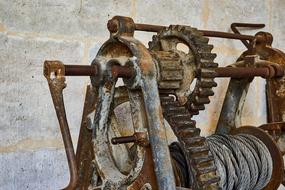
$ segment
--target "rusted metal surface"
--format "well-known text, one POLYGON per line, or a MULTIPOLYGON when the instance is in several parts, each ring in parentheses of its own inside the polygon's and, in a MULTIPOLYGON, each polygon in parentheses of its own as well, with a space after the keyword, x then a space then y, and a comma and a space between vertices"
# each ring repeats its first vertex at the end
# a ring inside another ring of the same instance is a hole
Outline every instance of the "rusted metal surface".
MULTIPOLYGON (((259 32, 255 35, 256 37, 256 43, 251 49, 244 52, 238 60, 239 65, 232 65, 240 67, 238 68, 227 68, 217 69, 217 73, 219 73, 225 76, 233 76, 238 79, 232 78, 229 85, 224 102, 218 123, 217 127, 216 132, 221 133, 228 133, 232 127, 234 128, 240 125, 240 118, 243 106, 247 92, 250 82, 254 76, 260 76, 267 79, 267 92, 267 96, 274 96, 276 90, 269 93, 270 89, 269 90, 268 86, 272 86, 272 81, 280 81, 284 76, 284 65, 280 65, 284 60, 284 54, 279 50, 277 50, 271 47, 272 40, 272 36, 268 33, 259 32), (241 66, 246 66, 246 64, 250 66, 246 68, 240 68, 241 66), (252 56, 254 54, 260 57, 252 56), (241 79, 247 77, 249 79, 241 79), (240 64, 241 61, 244 64, 240 64)), ((271 99, 271 101, 267 101, 269 115, 272 117, 277 117, 278 114, 269 113, 275 111, 275 109, 282 109, 281 107, 282 101, 277 103, 275 100, 271 99), (272 108, 272 104, 276 104, 273 109, 272 108)), ((269 119, 269 123, 274 120, 269 119)), ((281 121, 280 119, 273 122, 281 121)))
MULTIPOLYGON (((265 24, 261 24, 247 23, 232 23, 231 26, 232 31, 236 34, 241 34, 237 28, 240 27, 252 28, 257 29, 264 28, 265 26, 265 24)), ((248 41, 244 39, 241 39, 242 43, 248 48, 246 49, 250 49, 252 47, 248 41)))
POLYGON ((120 16, 116 16, 114 17, 108 21, 107 26, 108 30, 110 31, 111 35, 119 36, 123 36, 123 35, 132 37, 135 29, 135 24, 133 20, 131 18, 127 17, 120 16))
POLYGON ((285 77, 278 79, 272 79, 267 81, 266 88, 267 99, 268 111, 268 121, 271 122, 278 122, 285 121, 285 77))
POLYGON ((263 130, 268 132, 268 134, 270 134, 277 143, 281 152, 283 156, 285 154, 284 139, 283 141, 285 130, 285 122, 272 122, 274 123, 269 123, 259 126, 259 128, 263 129, 263 130))
POLYGON ((70 175, 70 180, 68 185, 63 189, 70 189, 72 190, 76 188, 78 181, 78 173, 75 154, 70 133, 65 111, 63 95, 63 90, 66 86, 65 81, 65 70, 64 66, 61 62, 57 61, 45 61, 44 66, 44 75, 46 78, 48 82, 52 98, 58 119, 63 140, 69 167, 70 175))
MULTIPOLYGON (((222 134, 227 134, 233 129, 240 126, 241 122, 241 113, 244 105, 246 94, 247 94, 250 83, 252 80, 252 78, 236 79, 238 78, 231 78, 226 94, 220 114, 215 133, 222 134)), ((245 56, 246 63, 246 65, 244 61, 242 65, 245 67, 254 67, 255 61, 256 61, 256 57, 252 56, 247 56, 246 58, 245 56)), ((237 68, 237 65, 233 64, 231 67, 237 68)))
POLYGON ((231 79, 229 84, 220 114, 218 122, 215 133, 222 134, 228 134, 232 128, 237 128, 240 124, 241 112, 244 105, 245 98, 248 91, 250 80, 251 79, 231 79))
POLYGON ((114 67, 113 65, 111 69, 112 71, 112 76, 115 78, 120 77, 127 78, 131 78, 135 77, 135 70, 131 67, 126 66, 122 66, 114 65, 114 67))
POLYGON ((118 144, 133 143, 138 145, 145 146, 149 145, 148 139, 147 138, 147 134, 143 132, 137 132, 130 136, 116 137, 115 137, 111 139, 112 144, 118 144))
MULTIPOLYGON (((203 33, 204 36, 211 37, 225 38, 230 39, 247 40, 248 40, 252 41, 254 38, 254 36, 248 35, 236 34, 225 32, 216 31, 204 30, 198 30, 203 33)), ((136 23, 135 25, 135 29, 139 31, 152 32, 159 32, 164 29, 168 27, 164 26, 156 25, 144 24, 140 24, 136 23)))
MULTIPOLYGON (((119 65, 123 60, 122 66, 126 63, 131 64, 135 69, 137 74, 135 78, 125 80, 127 84, 125 85, 131 90, 137 87, 141 87, 144 100, 144 102, 152 102, 152 104, 145 103, 144 107, 146 114, 149 139, 152 151, 152 155, 154 163, 154 167, 159 189, 175 189, 174 178, 171 163, 163 120, 158 91, 156 77, 156 69, 151 56, 146 48, 138 41, 131 37, 133 34, 133 25, 132 20, 120 17, 115 17, 111 20, 116 20, 118 23, 118 31, 111 30, 111 39, 105 43, 99 51, 97 56, 103 56, 107 54, 113 59, 110 62, 115 62, 119 65), (125 56, 130 57, 134 55, 135 59, 124 59, 125 56)), ((105 90, 101 95, 101 104, 105 111, 101 110, 97 112, 96 117, 99 121, 95 119, 95 123, 100 121, 102 126, 107 122, 107 114, 103 113, 108 111, 111 99, 105 96, 114 90, 105 90)), ((101 84, 97 82, 101 78, 94 78, 94 85, 101 84)), ((114 176, 107 176, 111 179, 118 178, 119 172, 114 176)), ((95 154, 95 159, 96 159, 96 150, 98 146, 94 145, 95 154)), ((97 160, 97 163, 101 163, 105 160, 97 160)), ((134 178, 136 175, 131 174, 130 177, 134 178)), ((98 165, 102 171, 103 167, 98 165)), ((112 97, 111 93, 108 97, 112 97)), ((99 61, 97 59, 94 63, 99 61)), ((99 137, 98 133, 95 134, 99 137)), ((107 180, 106 175, 105 178, 107 180)))
MULTIPOLYGON (((153 53, 159 57, 158 61, 160 70, 167 73, 168 80, 162 80, 163 84, 159 83, 161 88, 165 89, 166 88, 170 90, 174 89, 175 95, 181 104, 186 105, 192 115, 197 115, 200 111, 205 109, 205 104, 210 103, 209 97, 214 95, 213 88, 218 84, 214 81, 215 73, 215 69, 219 65, 213 61, 217 55, 211 52, 213 47, 212 45, 208 43, 209 39, 201 35, 201 33, 196 29, 189 26, 171 25, 153 37, 153 40, 149 43, 150 49, 153 53), (162 56, 162 53, 158 54, 154 52, 174 52, 178 54, 180 58, 178 60, 176 57, 166 62, 169 67, 164 67, 163 61, 167 60, 162 56), (186 51, 182 51, 177 48, 179 44, 183 44, 190 50, 186 51), (160 58, 164 58, 164 60, 160 62, 160 58), (182 79, 177 78, 182 75, 182 79), (172 71, 178 71, 178 74, 172 71), (175 67, 171 69, 171 65, 175 67), (192 84, 193 88, 189 88, 192 84), (179 71, 181 69, 181 74, 179 71)), ((160 76, 164 76, 161 73, 160 76)))
MULTIPOLYGON (((205 36, 210 37, 214 37, 231 39, 246 40, 250 40, 250 41, 254 40, 254 36, 249 35, 245 35, 232 33, 216 31, 206 30, 198 30, 205 36)), ((149 32, 157 32, 157 33, 166 28, 167 28, 166 26, 156 25, 144 24, 134 23, 134 26, 135 30, 149 32)), ((115 33, 119 30, 119 24, 118 20, 114 19, 109 20, 109 21, 107 26, 110 32, 115 33)))
POLYGON ((266 79, 275 78, 276 78, 284 76, 284 67, 278 67, 278 70, 275 70, 273 66, 268 65, 267 67, 253 68, 242 68, 224 67, 220 67, 216 69, 215 68, 216 73, 216 77, 222 77, 241 78, 247 78, 256 77, 258 76, 266 79))
POLYGON ((182 150, 177 153, 182 152, 183 156, 182 159, 176 159, 175 150, 172 154, 174 161, 185 163, 180 166, 174 163, 176 174, 180 177, 178 181, 177 185, 181 185, 186 188, 197 189, 218 189, 217 183, 220 178, 216 173, 216 169, 214 161, 208 146, 205 138, 200 136, 200 129, 196 127, 196 122, 191 119, 191 115, 189 111, 182 105, 176 100, 176 102, 173 97, 165 95, 161 97, 161 101, 163 108, 164 112, 164 116, 169 123, 178 139, 182 150), (186 158, 185 162, 183 158, 186 158))
MULTIPOLYGON (((245 68, 241 67, 237 68, 229 67, 220 67, 215 69, 215 77, 245 78, 252 77, 262 77, 267 79, 272 78, 276 78, 284 76, 284 67, 277 65, 269 65, 274 62, 264 62, 265 67, 253 68, 245 68)), ((174 68, 173 64, 171 67, 169 73, 167 73, 167 63, 166 66, 159 66, 163 67, 161 73, 159 73, 162 79, 164 79, 167 81, 159 81, 160 89, 167 89, 172 88, 176 89, 180 87, 180 81, 183 80, 183 67, 179 68, 179 64, 174 68), (172 84, 175 79, 177 79, 178 84, 172 84), (170 86, 163 87, 169 83, 170 83, 170 86), (175 69, 179 72, 174 72, 175 69), (171 75, 176 74, 175 77, 171 75)), ((65 69, 65 76, 94 76, 99 75, 98 70, 96 66, 74 65, 64 65, 65 69)), ((111 68, 112 75, 114 78, 119 77, 127 78, 131 78, 135 76, 135 71, 132 67, 126 66, 113 65, 111 68)), ((159 61, 160 65, 166 62, 161 62, 161 57, 156 57, 159 61)), ((200 75, 195 75, 194 78, 200 77, 200 75)), ((180 60, 178 58, 177 63, 180 63, 180 60)), ((171 60, 173 63, 173 56, 171 60)), ((156 52, 152 52, 156 55, 156 52)), ((262 64, 263 62, 259 63, 262 64)), ((203 73, 200 74, 203 75, 203 73)))
POLYGON ((274 141, 272 137, 262 130, 256 127, 246 126, 244 126, 239 128, 231 130, 231 134, 247 134, 252 135, 256 137, 264 143, 268 149, 271 155, 273 162, 273 167, 272 176, 270 181, 264 189, 265 190, 277 190, 279 187, 283 179, 284 167, 283 158, 279 149, 277 145, 274 141))
POLYGON ((98 72, 97 73, 97 68, 92 66, 86 65, 64 65, 65 69, 65 76, 92 76, 97 74, 98 72))
POLYGON ((145 157, 143 166, 141 171, 139 175, 135 181, 128 187, 128 190, 157 190, 159 189, 157 183, 157 181, 154 169, 154 164, 152 156, 152 152, 150 147, 147 147, 145 153, 145 157))
POLYGON ((94 155, 92 143, 92 131, 90 128, 91 120, 90 116, 94 111, 95 113, 96 97, 96 91, 89 85, 88 84, 86 92, 86 96, 84 104, 83 114, 81 124, 76 152, 76 161, 78 169, 78 184, 77 188, 81 190, 86 190, 98 182, 98 176, 96 176, 96 169, 94 163, 92 162, 94 159, 94 155))
POLYGON ((190 118, 205 108, 205 104, 210 103, 209 96, 214 95, 212 88, 217 85, 213 78, 222 77, 231 77, 230 83, 220 117, 216 133, 244 133, 254 135, 264 142, 269 149, 274 161, 274 170, 272 179, 266 189, 275 189, 279 186, 283 173, 283 165, 280 149, 283 153, 284 128, 285 108, 284 71, 285 56, 281 51, 271 48, 272 34, 260 32, 254 36, 241 34, 235 27, 250 27, 261 28, 263 24, 233 23, 232 28, 236 34, 216 31, 200 30, 186 26, 177 25, 168 27, 155 25, 137 24, 130 18, 126 17, 116 16, 109 21, 107 25, 111 37, 103 44, 91 66, 75 65, 64 65, 58 61, 45 63, 45 75, 48 80, 52 96, 59 121, 69 164, 71 179, 67 189, 106 189, 151 190, 198 189, 219 189, 218 184, 220 179, 216 172, 216 167, 211 153, 205 139, 200 136, 200 130, 195 127, 196 123, 190 118), (250 128, 235 129, 240 123, 240 116, 248 87, 252 79, 257 76, 267 79, 267 92, 269 115, 269 121, 279 121, 274 123, 264 125, 260 127, 269 133, 278 142, 279 148, 266 133, 250 128), (87 90, 76 156, 75 157, 64 108, 62 91, 65 86, 65 76, 90 76, 92 85, 87 90), (202 36, 217 37, 242 40, 248 51, 244 52, 237 62, 229 67, 221 68, 214 62, 215 54, 211 53, 213 46, 208 44, 208 39, 202 36), (133 37, 135 30, 158 32, 153 38, 149 49, 133 37), (168 146, 166 123, 171 126, 179 147, 170 153, 168 146), (119 113, 122 105, 128 105, 130 114, 128 121, 122 124, 119 119, 123 113, 119 113), (115 87, 118 77, 123 77, 124 87, 115 87), (184 51, 178 48, 179 43, 186 45, 188 50, 184 51), (276 170, 281 163, 281 171, 276 170), (196 86, 190 87, 193 82, 196 86))
POLYGON ((254 40, 254 36, 248 35, 236 34, 224 32, 216 31, 200 30, 198 31, 202 32, 204 36, 211 37, 224 38, 228 39, 245 40, 250 40, 250 41, 254 40))
MULTIPOLYGON (((100 82, 98 93, 98 102, 96 106, 96 111, 94 121, 93 140, 93 144, 95 159, 94 159, 98 173, 102 181, 102 184, 98 184, 102 189, 109 188, 118 189, 122 187, 126 187, 135 180, 139 173, 143 164, 142 161, 143 150, 138 149, 137 154, 140 155, 137 159, 134 160, 134 165, 133 169, 126 174, 119 169, 114 161, 114 156, 112 151, 105 151, 110 149, 110 144, 108 138, 110 129, 110 125, 114 120, 112 116, 111 104, 112 104, 115 91, 115 87, 116 79, 112 79, 112 77, 107 77, 110 79, 106 79, 100 82)), ((114 131, 115 135, 117 133, 114 131)))
POLYGON ((142 24, 136 23, 135 26, 135 30, 139 31, 152 32, 158 32, 166 28, 165 26, 155 25, 146 24, 142 24))

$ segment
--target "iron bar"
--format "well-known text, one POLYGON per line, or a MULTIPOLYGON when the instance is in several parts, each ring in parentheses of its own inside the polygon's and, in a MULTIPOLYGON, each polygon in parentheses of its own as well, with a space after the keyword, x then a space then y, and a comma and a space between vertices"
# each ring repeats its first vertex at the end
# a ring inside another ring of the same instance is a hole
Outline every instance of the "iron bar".
POLYGON ((205 30, 198 30, 203 33, 204 36, 211 37, 224 38, 229 39, 246 40, 250 40, 250 41, 254 40, 255 37, 250 35, 246 35, 230 33, 226 32, 215 31, 205 30))
POLYGON ((284 75, 284 68, 280 67, 277 69, 283 70, 283 72, 277 71, 273 68, 271 70, 269 66, 265 67, 255 68, 246 67, 246 68, 222 67, 216 69, 216 77, 222 77, 241 78, 247 78, 259 76, 265 78, 267 78, 280 77, 284 75))
POLYGON ((115 137, 111 139, 111 143, 115 145, 116 144, 132 143, 133 143, 137 141, 137 137, 134 135, 130 136, 118 137, 115 137))
POLYGON ((131 78, 135 76, 135 70, 131 67, 127 66, 113 65, 111 69, 112 71, 112 76, 115 77, 131 78))
POLYGON ((98 70, 96 66, 84 65, 64 65, 65 67, 65 76, 93 76, 97 74, 98 72, 98 70))
MULTIPOLYGON (((250 35, 246 35, 230 33, 226 32, 215 31, 205 30, 198 30, 203 33, 204 36, 213 37, 225 38, 230 39, 248 40, 252 40, 256 37, 250 35)), ((135 30, 149 32, 158 32, 166 28, 166 26, 154 25, 144 24, 140 24, 136 23, 135 26, 135 30)))
POLYGON ((64 66, 61 62, 55 61, 45 61, 44 66, 44 75, 46 78, 48 82, 51 94, 59 124, 62 137, 64 144, 66 154, 70 173, 70 180, 68 186, 63 189, 67 190, 76 188, 78 181, 78 170, 76 162, 76 158, 74 150, 71 136, 66 115, 65 106, 64 107, 63 89, 66 87, 64 74, 63 69, 64 71, 64 66), (55 78, 51 78, 52 74, 52 73, 56 73, 55 78))
MULTIPOLYGON (((265 78, 282 77, 284 74, 284 68, 282 67, 278 67, 270 68, 270 66, 264 66, 266 67, 261 67, 257 68, 253 67, 220 67, 216 69, 216 76, 214 77, 219 77, 244 78, 257 77, 257 76, 265 78)), ((92 66, 86 65, 65 65, 65 75, 68 76, 94 76, 98 74, 97 67, 90 65, 92 66)), ((112 69, 112 75, 115 77, 131 78, 135 76, 135 72, 132 67, 125 66, 113 65, 111 71, 112 69)))
MULTIPOLYGON (((236 34, 241 34, 237 28, 237 27, 241 27, 256 28, 261 28, 265 27, 265 24, 261 24, 245 23, 232 23, 231 26, 232 31, 236 34)), ((250 49, 250 45, 249 42, 243 39, 244 40, 241 40, 243 44, 248 48, 246 49, 250 49)))
POLYGON ((132 143, 143 145, 148 145, 147 134, 146 134, 143 132, 135 132, 133 135, 129 136, 115 137, 111 139, 111 143, 115 145, 117 144, 132 143))
POLYGON ((155 25, 146 24, 142 24, 136 23, 135 26, 135 30, 139 31, 152 32, 158 32, 164 29, 165 28, 166 28, 165 26, 155 25))

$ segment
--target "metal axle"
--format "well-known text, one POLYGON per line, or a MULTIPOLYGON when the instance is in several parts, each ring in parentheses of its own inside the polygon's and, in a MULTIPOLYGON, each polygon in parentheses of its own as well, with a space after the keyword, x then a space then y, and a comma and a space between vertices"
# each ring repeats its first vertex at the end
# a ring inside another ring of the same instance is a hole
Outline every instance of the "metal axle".
MULTIPOLYGON (((252 77, 273 78, 280 77, 284 76, 284 67, 280 66, 273 66, 269 65, 265 67, 256 68, 246 67, 220 67, 216 69, 216 76, 214 77, 221 78, 227 77, 234 78, 248 78, 252 77)), ((65 67, 65 76, 96 76, 98 73, 98 69, 96 66, 90 65, 91 66, 83 65, 64 65, 65 67)), ((113 66, 112 67, 112 73, 114 77, 116 77, 131 78, 135 76, 135 72, 132 67, 115 65, 113 66)))

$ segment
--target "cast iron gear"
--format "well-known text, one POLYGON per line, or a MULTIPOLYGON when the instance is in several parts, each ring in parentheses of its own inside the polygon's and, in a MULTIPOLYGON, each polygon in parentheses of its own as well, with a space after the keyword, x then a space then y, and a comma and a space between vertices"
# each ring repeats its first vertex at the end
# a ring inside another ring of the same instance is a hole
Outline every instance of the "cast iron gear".
POLYGON ((176 161, 176 166, 178 165, 182 171, 179 172, 184 179, 180 179, 182 185, 189 187, 194 190, 210 190, 219 189, 218 183, 220 179, 216 172, 216 168, 213 155, 211 153, 205 138, 200 136, 200 129, 195 126, 196 125, 195 121, 191 119, 191 115, 185 106, 181 106, 179 102, 175 100, 173 96, 165 96, 161 95, 161 104, 163 109, 163 113, 164 117, 168 122, 178 139, 179 145, 182 149, 177 148, 177 145, 171 145, 170 148, 172 159, 176 161), (180 159, 177 159, 175 151, 176 151, 180 158, 181 158, 181 150, 185 157, 186 162, 180 159))
MULTIPOLYGON (((216 74, 215 70, 218 66, 218 64, 213 62, 217 54, 211 53, 213 45, 208 44, 209 39, 205 37, 195 28, 187 26, 175 25, 171 25, 171 26, 162 30, 158 34, 153 36, 153 40, 149 44, 149 48, 152 52, 161 51, 168 51, 177 53, 183 57, 181 61, 183 65, 183 77, 180 81, 180 87, 175 90, 175 94, 178 98, 179 102, 186 106, 192 115, 196 115, 200 113, 198 112, 205 109, 205 104, 210 103, 209 97, 214 95, 212 88, 218 85, 216 83, 214 80, 216 74), (186 45, 190 49, 187 51, 182 51, 178 49, 178 44, 182 44, 186 45), (194 89, 190 88, 191 83, 196 79, 194 89)), ((165 83, 172 81, 170 80, 166 80, 165 83)))

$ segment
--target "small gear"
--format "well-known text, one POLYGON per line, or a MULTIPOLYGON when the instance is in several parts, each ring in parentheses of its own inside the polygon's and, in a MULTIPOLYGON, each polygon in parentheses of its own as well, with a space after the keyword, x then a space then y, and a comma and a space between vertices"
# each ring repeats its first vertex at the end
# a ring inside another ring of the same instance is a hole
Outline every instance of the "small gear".
MULTIPOLYGON (((168 52, 174 52, 178 54, 182 57, 181 62, 183 66, 182 70, 184 75, 180 81, 180 86, 174 90, 175 94, 178 98, 179 102, 186 106, 192 115, 196 115, 200 113, 198 112, 205 109, 205 104, 210 103, 209 96, 215 95, 212 88, 218 85, 216 83, 214 80, 215 74, 215 68, 218 67, 218 64, 213 62, 217 54, 211 53, 213 46, 208 43, 209 39, 203 36, 196 28, 192 28, 188 26, 175 25, 171 25, 171 26, 161 31, 156 35, 153 36, 153 40, 149 44, 149 49, 153 52, 157 52, 161 51, 168 52), (189 48, 188 52, 182 51, 178 49, 178 44, 184 44, 189 48), (196 79, 194 89, 191 89, 191 83, 196 79)), ((170 82, 169 83, 170 88, 172 80, 165 80, 164 83, 170 82)), ((161 92, 165 91, 165 88, 161 89, 161 92)))

